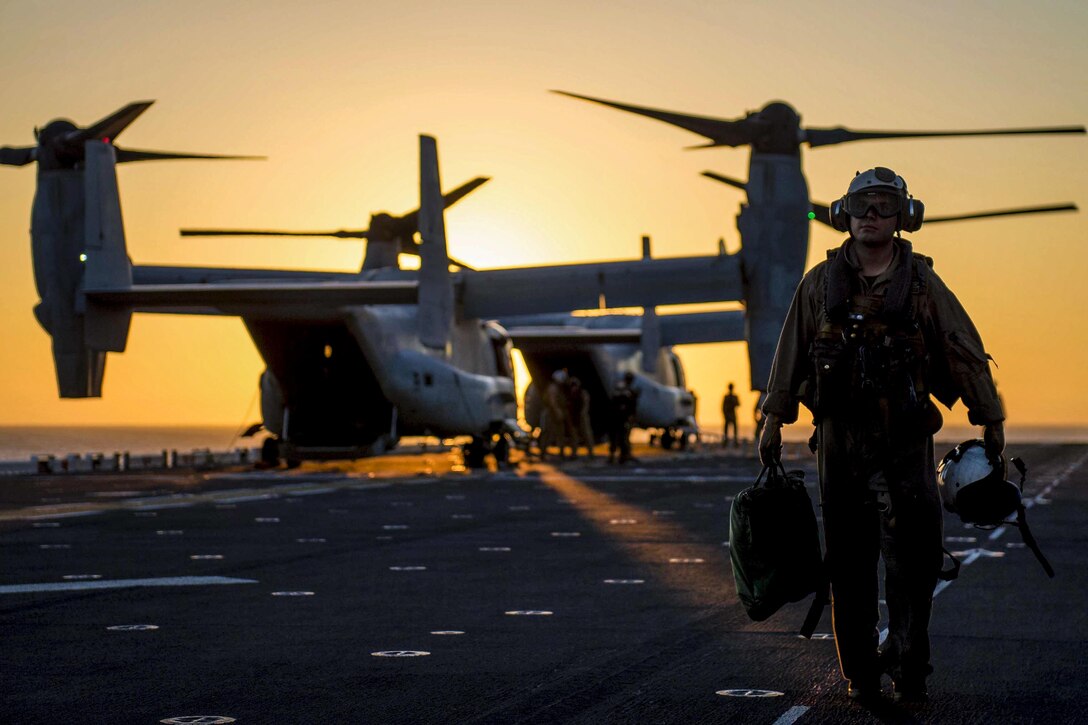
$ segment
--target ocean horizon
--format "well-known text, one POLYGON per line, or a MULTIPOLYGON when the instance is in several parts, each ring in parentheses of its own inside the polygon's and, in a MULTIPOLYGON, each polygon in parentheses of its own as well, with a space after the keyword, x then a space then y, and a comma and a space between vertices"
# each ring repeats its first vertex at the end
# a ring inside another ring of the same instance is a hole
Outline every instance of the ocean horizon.
MULTIPOLYGON (((159 426, 122 425, 98 426, 8 426, 0 426, 0 461, 26 460, 35 455, 51 455, 61 457, 73 454, 128 452, 134 454, 147 454, 170 450, 184 452, 205 448, 220 452, 240 447, 253 448, 258 446, 262 437, 240 438, 241 428, 222 425, 159 426)), ((1009 425, 1006 431, 1006 439, 1011 446, 1020 443, 1088 443, 1088 425, 1009 425)), ((967 426, 947 426, 935 436, 939 444, 954 444, 980 435, 980 428, 967 426)), ((806 441, 811 433, 811 426, 795 424, 784 428, 784 438, 788 441, 806 441)), ((721 432, 720 424, 704 424, 701 429, 708 434, 721 432)), ((742 437, 752 438, 752 428, 741 430, 742 437)))
POLYGON ((205 448, 222 451, 240 447, 256 447, 255 439, 239 438, 242 429, 232 426, 211 425, 201 426, 152 426, 119 425, 115 426, 0 426, 0 461, 24 460, 35 455, 53 455, 59 458, 71 454, 128 452, 134 454, 148 454, 169 450, 188 451, 205 448))

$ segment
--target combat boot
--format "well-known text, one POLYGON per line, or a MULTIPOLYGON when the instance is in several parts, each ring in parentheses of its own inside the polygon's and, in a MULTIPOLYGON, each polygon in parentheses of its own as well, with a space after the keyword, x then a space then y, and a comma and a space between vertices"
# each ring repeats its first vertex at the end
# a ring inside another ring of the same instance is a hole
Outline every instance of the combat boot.
POLYGON ((920 703, 928 701, 928 691, 924 679, 905 679, 897 681, 893 681, 893 701, 899 703, 920 703))
POLYGON ((879 701, 882 697, 882 691, 881 684, 879 679, 870 679, 862 680, 849 680, 847 688, 847 697, 852 700, 862 703, 869 703, 879 701))

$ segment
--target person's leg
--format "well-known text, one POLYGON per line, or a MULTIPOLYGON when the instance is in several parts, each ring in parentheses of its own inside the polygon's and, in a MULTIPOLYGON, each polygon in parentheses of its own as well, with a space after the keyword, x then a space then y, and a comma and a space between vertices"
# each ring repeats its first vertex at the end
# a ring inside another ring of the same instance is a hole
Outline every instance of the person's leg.
POLYGON ((889 614, 889 635, 882 649, 882 663, 895 682, 897 697, 924 698, 926 694, 925 679, 931 672, 929 630, 933 594, 942 563, 943 519, 932 459, 932 441, 927 441, 897 453, 893 471, 889 471, 892 509, 882 522, 881 547, 886 569, 885 588, 889 614))
POLYGON ((831 585, 832 620, 841 672, 849 682, 850 697, 870 697, 879 695, 881 673, 877 658, 879 610, 879 587, 877 569, 880 550, 880 525, 875 503, 851 454, 850 435, 827 421, 821 423, 818 447, 823 518, 828 573, 831 585))

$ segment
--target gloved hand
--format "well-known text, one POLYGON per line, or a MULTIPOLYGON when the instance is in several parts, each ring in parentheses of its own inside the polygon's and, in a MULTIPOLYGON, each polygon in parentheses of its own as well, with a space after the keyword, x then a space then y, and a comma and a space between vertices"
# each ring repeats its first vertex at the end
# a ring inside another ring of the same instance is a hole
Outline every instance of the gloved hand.
POLYGON ((989 423, 985 426, 983 438, 987 457, 993 461, 997 461, 1000 457, 1005 447, 1005 439, 1003 422, 989 423))
POLYGON ((782 424, 775 416, 767 414, 758 447, 760 460, 765 467, 773 467, 780 461, 782 444, 781 432, 782 424))

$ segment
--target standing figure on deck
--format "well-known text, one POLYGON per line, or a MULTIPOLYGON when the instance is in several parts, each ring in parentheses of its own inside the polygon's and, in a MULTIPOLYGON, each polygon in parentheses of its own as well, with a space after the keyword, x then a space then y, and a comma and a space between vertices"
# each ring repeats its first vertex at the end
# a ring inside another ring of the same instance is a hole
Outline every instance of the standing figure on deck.
POLYGON ((996 459, 1004 449, 1004 415, 980 337, 964 308, 932 269, 932 261, 916 252, 897 232, 918 230, 925 207, 908 195, 905 181, 889 169, 878 167, 857 175, 831 210, 833 225, 851 236, 803 278, 796 291, 779 340, 763 408, 765 423, 758 450, 765 466, 780 458, 782 425, 795 422, 801 401, 813 412, 835 637, 840 666, 852 699, 872 700, 881 696, 881 675, 891 674, 895 700, 919 701, 927 698, 926 677, 932 672, 928 631, 933 594, 942 565, 942 513, 934 466, 933 437, 943 421, 930 396, 949 407, 962 398, 973 424, 983 426, 986 455, 996 459), (878 558, 885 563, 885 588, 889 619, 888 637, 878 649, 878 558))
POLYGON ((632 428, 637 407, 638 391, 634 384, 634 375, 629 371, 624 373, 623 378, 617 382, 612 391, 610 397, 611 424, 609 434, 609 463, 613 462, 617 453, 619 457, 618 461, 621 465, 633 459, 631 455, 630 434, 632 428))
POLYGON ((579 446, 584 446, 590 459, 594 459, 594 436, 591 425, 590 414, 591 399, 589 393, 582 385, 578 378, 572 376, 569 381, 568 392, 568 415, 571 422, 572 444, 572 454, 576 459, 579 446))
POLYGON ((734 385, 731 381, 728 385, 727 392, 722 401, 722 411, 724 420, 724 424, 722 442, 723 447, 727 446, 729 442, 729 432, 731 427, 733 434, 733 442, 734 446, 739 447, 739 443, 736 411, 740 404, 739 398, 734 394, 734 385))
POLYGON ((550 446, 557 446, 560 459, 565 456, 565 448, 570 442, 570 421, 567 388, 569 375, 564 368, 554 372, 545 389, 541 422, 540 444, 541 460, 546 458, 550 446))

